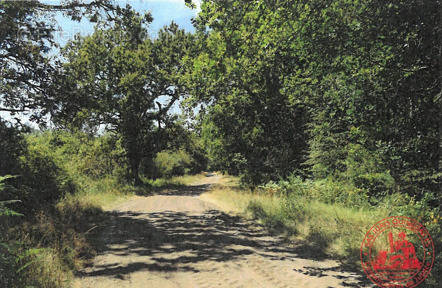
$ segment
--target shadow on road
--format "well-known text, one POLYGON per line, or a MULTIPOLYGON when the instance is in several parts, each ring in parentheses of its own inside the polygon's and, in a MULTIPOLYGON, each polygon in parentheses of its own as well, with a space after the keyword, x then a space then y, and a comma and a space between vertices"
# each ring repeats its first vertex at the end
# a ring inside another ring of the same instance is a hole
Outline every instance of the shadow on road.
MULTIPOLYGON (((98 254, 111 254, 121 256, 146 256, 149 261, 134 262, 123 266, 118 263, 93 266, 93 269, 81 272, 79 276, 85 277, 100 276, 108 276, 124 279, 125 275, 139 271, 186 271, 199 272, 196 264, 206 261, 224 262, 240 258, 250 254, 256 254, 271 260, 278 261, 291 258, 300 258, 316 260, 322 260, 326 256, 316 253, 308 253, 312 249, 307 242, 294 247, 288 247, 282 238, 270 237, 261 226, 237 216, 232 216, 217 210, 211 210, 201 214, 195 215, 183 212, 168 211, 151 213, 119 212, 108 212, 101 229, 92 235, 98 254)), ((201 185, 165 191, 161 195, 181 195, 196 196, 207 190, 208 185, 201 185)), ((343 270, 339 268, 325 268, 305 267, 295 271, 314 277, 323 277, 328 269, 343 270)), ((365 283, 365 277, 356 278, 360 283, 346 285, 346 278, 341 276, 335 277, 341 279, 344 286, 360 286, 365 283)))
POLYGON ((154 195, 158 195, 177 196, 198 196, 205 192, 207 192, 211 184, 205 184, 201 185, 188 186, 184 185, 176 185, 168 186, 159 191, 155 192, 154 195))

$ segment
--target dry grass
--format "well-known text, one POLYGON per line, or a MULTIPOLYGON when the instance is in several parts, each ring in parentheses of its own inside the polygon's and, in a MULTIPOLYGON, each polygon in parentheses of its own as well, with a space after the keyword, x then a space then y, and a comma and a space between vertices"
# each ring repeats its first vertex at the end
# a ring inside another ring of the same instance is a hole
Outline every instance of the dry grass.
POLYGON ((288 241, 302 241, 314 244, 317 249, 316 253, 321 253, 344 259, 352 263, 359 262, 359 256, 360 246, 365 234, 373 224, 388 215, 388 211, 380 209, 354 209, 334 204, 326 204, 319 202, 280 196, 274 193, 253 192, 237 187, 237 179, 228 176, 227 181, 230 185, 219 185, 206 194, 202 195, 203 199, 215 204, 225 211, 231 213, 241 214, 249 218, 255 219, 267 226, 272 233, 285 234, 288 241))
MULTIPOLYGON (((11 226, 7 232, 1 237, 8 243, 21 243, 12 250, 10 257, 15 267, 10 267, 7 287, 13 288, 18 287, 35 287, 50 288, 69 287, 73 276, 73 272, 79 269, 96 254, 88 238, 90 231, 99 226, 101 220, 104 215, 103 210, 109 209, 113 206, 130 198, 134 193, 135 187, 115 185, 116 181, 110 178, 93 181, 83 182, 84 189, 75 194, 68 194, 52 207, 48 207, 36 213, 34 217, 23 221, 19 218, 14 219, 18 223, 11 226)), ((2 287, 2 277, 0 277, 0 286, 2 287)))
POLYGON ((28 258, 30 265, 27 267, 23 276, 27 278, 28 287, 42 287, 47 288, 70 287, 69 283, 73 278, 73 274, 62 261, 63 255, 61 255, 55 249, 47 248, 45 249, 39 249, 39 252, 33 257, 28 258))

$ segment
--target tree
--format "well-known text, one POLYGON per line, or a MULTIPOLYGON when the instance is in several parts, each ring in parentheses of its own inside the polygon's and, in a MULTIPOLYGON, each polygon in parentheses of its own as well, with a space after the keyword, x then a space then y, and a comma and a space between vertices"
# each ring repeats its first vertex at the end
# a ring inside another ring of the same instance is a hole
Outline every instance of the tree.
MULTIPOLYGON (((297 41, 303 45, 301 59, 308 64, 301 77, 294 76, 290 81, 293 93, 299 90, 297 84, 307 78, 315 80, 305 95, 310 102, 312 119, 310 133, 310 164, 317 177, 332 175, 345 178, 357 167, 352 166, 352 151, 357 147, 359 155, 370 155, 377 164, 363 173, 347 179, 364 188, 379 185, 372 182, 373 176, 382 171, 394 177, 399 190, 421 197, 427 191, 436 191, 441 177, 437 175, 438 148, 437 131, 441 115, 435 97, 440 90, 438 51, 439 41, 437 36, 440 32, 439 1, 358 1, 350 3, 346 1, 309 1, 291 8, 297 41)), ((361 167, 363 158, 353 164, 361 167)), ((382 185, 377 190, 386 192, 382 185)))
POLYGON ((54 104, 54 97, 51 86, 54 79, 58 74, 59 61, 49 56, 48 52, 57 45, 54 40, 54 33, 57 27, 53 16, 57 13, 61 13, 73 20, 79 21, 86 16, 90 21, 95 22, 102 17, 106 17, 110 22, 126 10, 114 5, 108 0, 96 0, 83 3, 83 1, 73 0, 65 1, 61 4, 48 4, 37 1, 1 1, 0 3, 0 107, 0 111, 9 112, 13 115, 26 112, 31 114, 31 120, 40 121, 42 116, 50 112, 54 104))
POLYGON ((222 149, 214 153, 222 159, 215 160, 218 164, 224 162, 224 169, 231 173, 242 173, 248 183, 256 184, 286 176, 300 167, 306 146, 305 127, 305 111, 303 107, 291 104, 284 88, 285 77, 297 66, 296 60, 286 56, 284 47, 278 47, 279 33, 284 33, 284 25, 281 18, 278 23, 274 23, 272 8, 263 2, 256 3, 241 1, 203 1, 201 12, 196 20, 196 26, 199 30, 200 52, 189 65, 188 79, 195 102, 203 102, 209 105, 208 116, 215 127, 217 142, 222 149))
POLYGON ((439 189, 438 163, 440 153, 438 132, 441 115, 437 96, 440 91, 440 16, 440 1, 358 1, 336 0, 262 1, 254 2, 234 0, 219 1, 202 1, 201 12, 195 22, 200 40, 200 53, 190 62, 188 77, 195 100, 206 103, 214 143, 222 148, 217 153, 224 163, 238 162, 242 171, 255 171, 251 181, 266 181, 306 166, 315 179, 332 176, 339 180, 348 181, 369 191, 388 192, 387 184, 393 176, 399 189, 421 197, 425 192, 439 189))
POLYGON ((64 69, 65 78, 58 84, 59 108, 54 114, 55 121, 62 125, 73 125, 77 127, 106 125, 107 129, 117 132, 122 138, 131 170, 130 174, 136 185, 140 183, 139 168, 142 158, 152 158, 161 148, 161 124, 167 122, 167 113, 176 101, 186 92, 180 81, 181 66, 180 61, 189 47, 191 37, 173 23, 159 32, 157 39, 153 40, 148 37, 145 25, 153 19, 147 14, 143 17, 132 11, 127 13, 112 26, 106 29, 98 25, 93 34, 86 37, 78 37, 66 46, 64 55, 67 60, 64 69))

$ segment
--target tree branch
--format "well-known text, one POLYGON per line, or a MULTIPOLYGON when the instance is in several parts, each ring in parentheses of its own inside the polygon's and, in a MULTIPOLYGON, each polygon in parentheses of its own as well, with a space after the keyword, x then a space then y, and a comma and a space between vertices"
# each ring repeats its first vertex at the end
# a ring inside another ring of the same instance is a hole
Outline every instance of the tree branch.
POLYGON ((103 1, 93 1, 89 3, 73 2, 69 4, 47 4, 39 2, 37 2, 35 8, 47 10, 59 10, 57 11, 69 10, 75 8, 83 8, 100 7, 110 9, 114 7, 110 4, 106 3, 103 1))
POLYGON ((12 113, 20 112, 24 112, 28 111, 27 109, 23 108, 19 109, 15 109, 9 108, 0 107, 0 111, 5 112, 14 112, 12 113))

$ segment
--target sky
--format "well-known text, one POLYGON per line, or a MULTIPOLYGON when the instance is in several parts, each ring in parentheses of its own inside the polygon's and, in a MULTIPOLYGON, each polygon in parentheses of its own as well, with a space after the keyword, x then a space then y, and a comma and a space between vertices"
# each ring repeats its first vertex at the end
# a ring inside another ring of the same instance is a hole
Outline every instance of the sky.
MULTIPOLYGON (((199 12, 199 8, 200 0, 192 0, 198 7, 195 9, 191 9, 185 6, 185 0, 114 0, 115 3, 123 7, 129 4, 138 12, 143 13, 150 11, 154 19, 149 28, 149 32, 152 37, 156 36, 158 31, 164 26, 170 24, 172 20, 188 32, 193 32, 194 28, 191 23, 191 19, 199 12)), ((55 33, 55 39, 62 47, 78 33, 84 36, 93 33, 93 23, 90 23, 88 20, 84 19, 80 22, 73 21, 61 14, 55 16, 55 19, 60 27, 61 30, 55 33)), ((27 116, 23 115, 21 118, 23 122, 37 129, 37 127, 34 123, 30 123, 27 116)), ((0 117, 7 119, 11 119, 8 112, 0 112, 0 117)), ((58 0, 43 0, 44 3, 56 4, 62 2, 58 0)), ((179 113, 180 111, 178 104, 173 106, 171 113, 179 113)), ((54 50, 50 53, 58 54, 58 51, 54 50)))
MULTIPOLYGON (((150 11, 154 19, 149 28, 150 36, 155 37, 159 29, 173 21, 188 32, 193 32, 194 28, 191 23, 191 19, 199 12, 199 1, 193 1, 197 5, 197 9, 191 9, 185 6, 185 0, 114 0, 114 2, 123 7, 129 4, 138 12, 142 14, 148 11, 150 11)), ((87 35, 93 32, 93 24, 85 19, 80 22, 73 21, 61 15, 57 15, 56 19, 62 30, 55 35, 56 40, 63 46, 68 40, 72 39, 75 34, 87 35)), ((56 3, 61 1, 46 0, 47 3, 56 3)))

